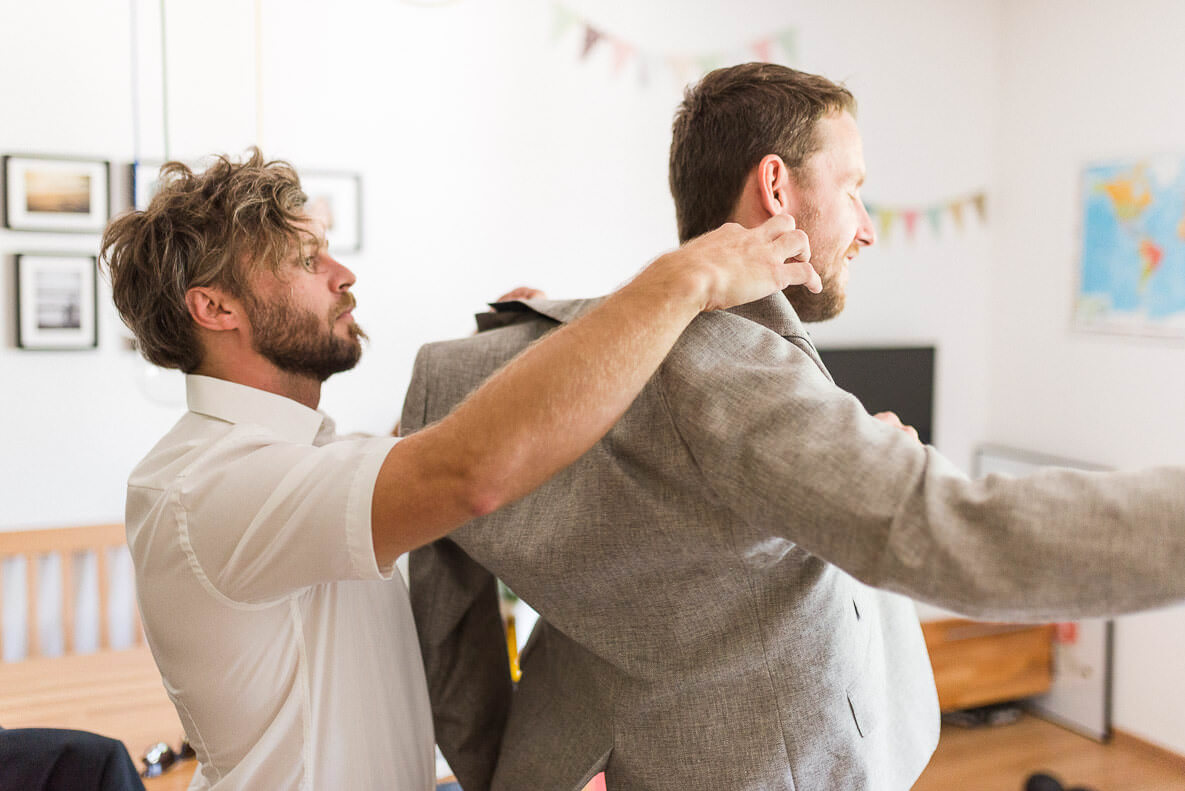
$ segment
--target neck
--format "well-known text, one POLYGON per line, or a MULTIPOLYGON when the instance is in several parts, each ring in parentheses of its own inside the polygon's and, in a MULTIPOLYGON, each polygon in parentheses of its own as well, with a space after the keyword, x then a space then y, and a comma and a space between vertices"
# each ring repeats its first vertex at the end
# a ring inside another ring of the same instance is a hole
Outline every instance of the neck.
POLYGON ((735 222, 746 228, 755 228, 772 216, 749 194, 754 191, 746 189, 728 217, 727 222, 735 222))
POLYGON ((279 369, 269 362, 261 359, 247 364, 223 365, 213 360, 206 361, 193 373, 221 379, 251 387, 292 399, 312 409, 317 409, 320 400, 321 382, 315 378, 289 373, 279 369))

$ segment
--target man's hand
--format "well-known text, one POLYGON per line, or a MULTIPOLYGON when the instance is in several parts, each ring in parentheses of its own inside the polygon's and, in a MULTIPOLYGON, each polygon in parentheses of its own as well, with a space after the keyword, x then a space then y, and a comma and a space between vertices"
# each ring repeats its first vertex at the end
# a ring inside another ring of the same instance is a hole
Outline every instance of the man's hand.
POLYGON ((810 248, 806 233, 797 229, 793 217, 778 214, 755 228, 749 229, 735 223, 730 223, 690 241, 679 249, 660 258, 642 274, 663 274, 666 267, 697 271, 702 274, 703 310, 723 309, 756 300, 792 285, 803 285, 814 294, 823 290, 820 277, 810 264, 810 248))
POLYGON ((897 428, 920 442, 920 439, 917 431, 914 427, 903 424, 899 417, 896 413, 889 411, 873 414, 874 418, 892 427, 897 428))

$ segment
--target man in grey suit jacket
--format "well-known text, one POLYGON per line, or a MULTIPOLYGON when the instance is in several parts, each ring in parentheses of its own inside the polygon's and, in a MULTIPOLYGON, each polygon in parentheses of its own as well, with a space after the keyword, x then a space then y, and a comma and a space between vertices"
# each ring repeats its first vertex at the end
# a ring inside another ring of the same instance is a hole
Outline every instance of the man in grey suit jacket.
MULTIPOLYGON (((767 64, 750 64, 713 72, 688 93, 675 121, 670 178, 684 240, 730 219, 747 226, 786 212, 807 232, 824 291, 814 296, 794 287, 749 305, 696 318, 623 419, 601 442, 540 490, 500 512, 470 523, 411 557, 412 598, 428 674, 438 740, 466 790, 576 790, 603 768, 610 789, 907 790, 925 766, 937 742, 939 718, 932 676, 915 611, 903 594, 975 616, 1048 619, 1110 614, 1165 604, 1185 596, 1185 469, 1166 468, 1129 475, 1054 471, 1021 480, 970 481, 931 448, 867 412, 832 383, 801 323, 834 316, 842 307, 848 262, 876 237, 859 197, 863 160, 850 92, 822 78, 767 64), (500 577, 543 616, 523 657, 523 678, 514 690, 509 680, 493 575, 500 577)), ((401 419, 412 431, 440 418, 506 359, 592 303, 532 301, 503 307, 499 329, 421 349, 401 419)))

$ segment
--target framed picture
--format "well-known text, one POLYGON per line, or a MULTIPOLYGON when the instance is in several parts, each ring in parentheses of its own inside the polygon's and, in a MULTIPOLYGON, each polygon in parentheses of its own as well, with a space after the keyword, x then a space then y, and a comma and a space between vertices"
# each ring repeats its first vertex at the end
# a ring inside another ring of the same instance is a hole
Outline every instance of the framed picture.
MULTIPOLYGON (((1110 738, 1112 725, 1112 660, 1114 637, 1114 624, 1111 620, 1095 619, 1056 624, 1053 651, 1054 662, 1052 687, 1048 693, 1030 700, 1030 708, 1042 717, 1103 743, 1110 738)), ((1099 471, 1102 467, 1026 451, 996 446, 985 446, 978 450, 975 461, 977 477, 995 473, 1015 477, 1027 476, 1045 467, 1060 467, 1099 471)))
POLYGON ((18 348, 34 350, 63 350, 96 348, 98 344, 97 321, 96 257, 82 255, 17 254, 15 258, 17 343, 18 348))
POLYGON ((134 162, 129 167, 129 182, 131 189, 131 202, 132 208, 142 211, 146 209, 149 203, 159 188, 159 171, 165 162, 159 160, 134 162))
MULTIPOLYGON (((128 167, 132 209, 144 211, 160 187, 160 171, 167 161, 159 159, 132 162, 128 167)), ((216 159, 211 156, 192 160, 181 160, 182 164, 186 165, 194 174, 203 173, 216 159)), ((168 160, 171 162, 179 160, 168 160)))
POLYGON ((7 228, 24 231, 97 233, 102 231, 109 217, 109 162, 101 160, 5 155, 3 159, 4 185, 4 223, 7 228))
POLYGON ((358 173, 306 171, 300 174, 302 188, 308 197, 305 212, 326 222, 327 238, 331 254, 356 252, 361 249, 362 228, 361 221, 361 177, 358 173))
POLYGON ((1185 153, 1140 156, 1086 164, 1081 171, 1078 280, 1074 309, 1074 328, 1085 331, 1139 336, 1185 338, 1185 219, 1182 215, 1182 195, 1185 190, 1185 153))

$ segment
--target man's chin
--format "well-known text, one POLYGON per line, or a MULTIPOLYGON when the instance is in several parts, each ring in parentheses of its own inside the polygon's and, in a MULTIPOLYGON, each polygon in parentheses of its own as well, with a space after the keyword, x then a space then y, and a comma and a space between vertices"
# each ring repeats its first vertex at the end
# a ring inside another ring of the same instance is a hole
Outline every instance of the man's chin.
POLYGON ((825 286, 821 293, 817 294, 812 293, 803 286, 796 285, 787 288, 783 292, 794 309, 800 320, 806 323, 815 323, 825 321, 836 317, 841 313, 845 304, 846 292, 825 286))

